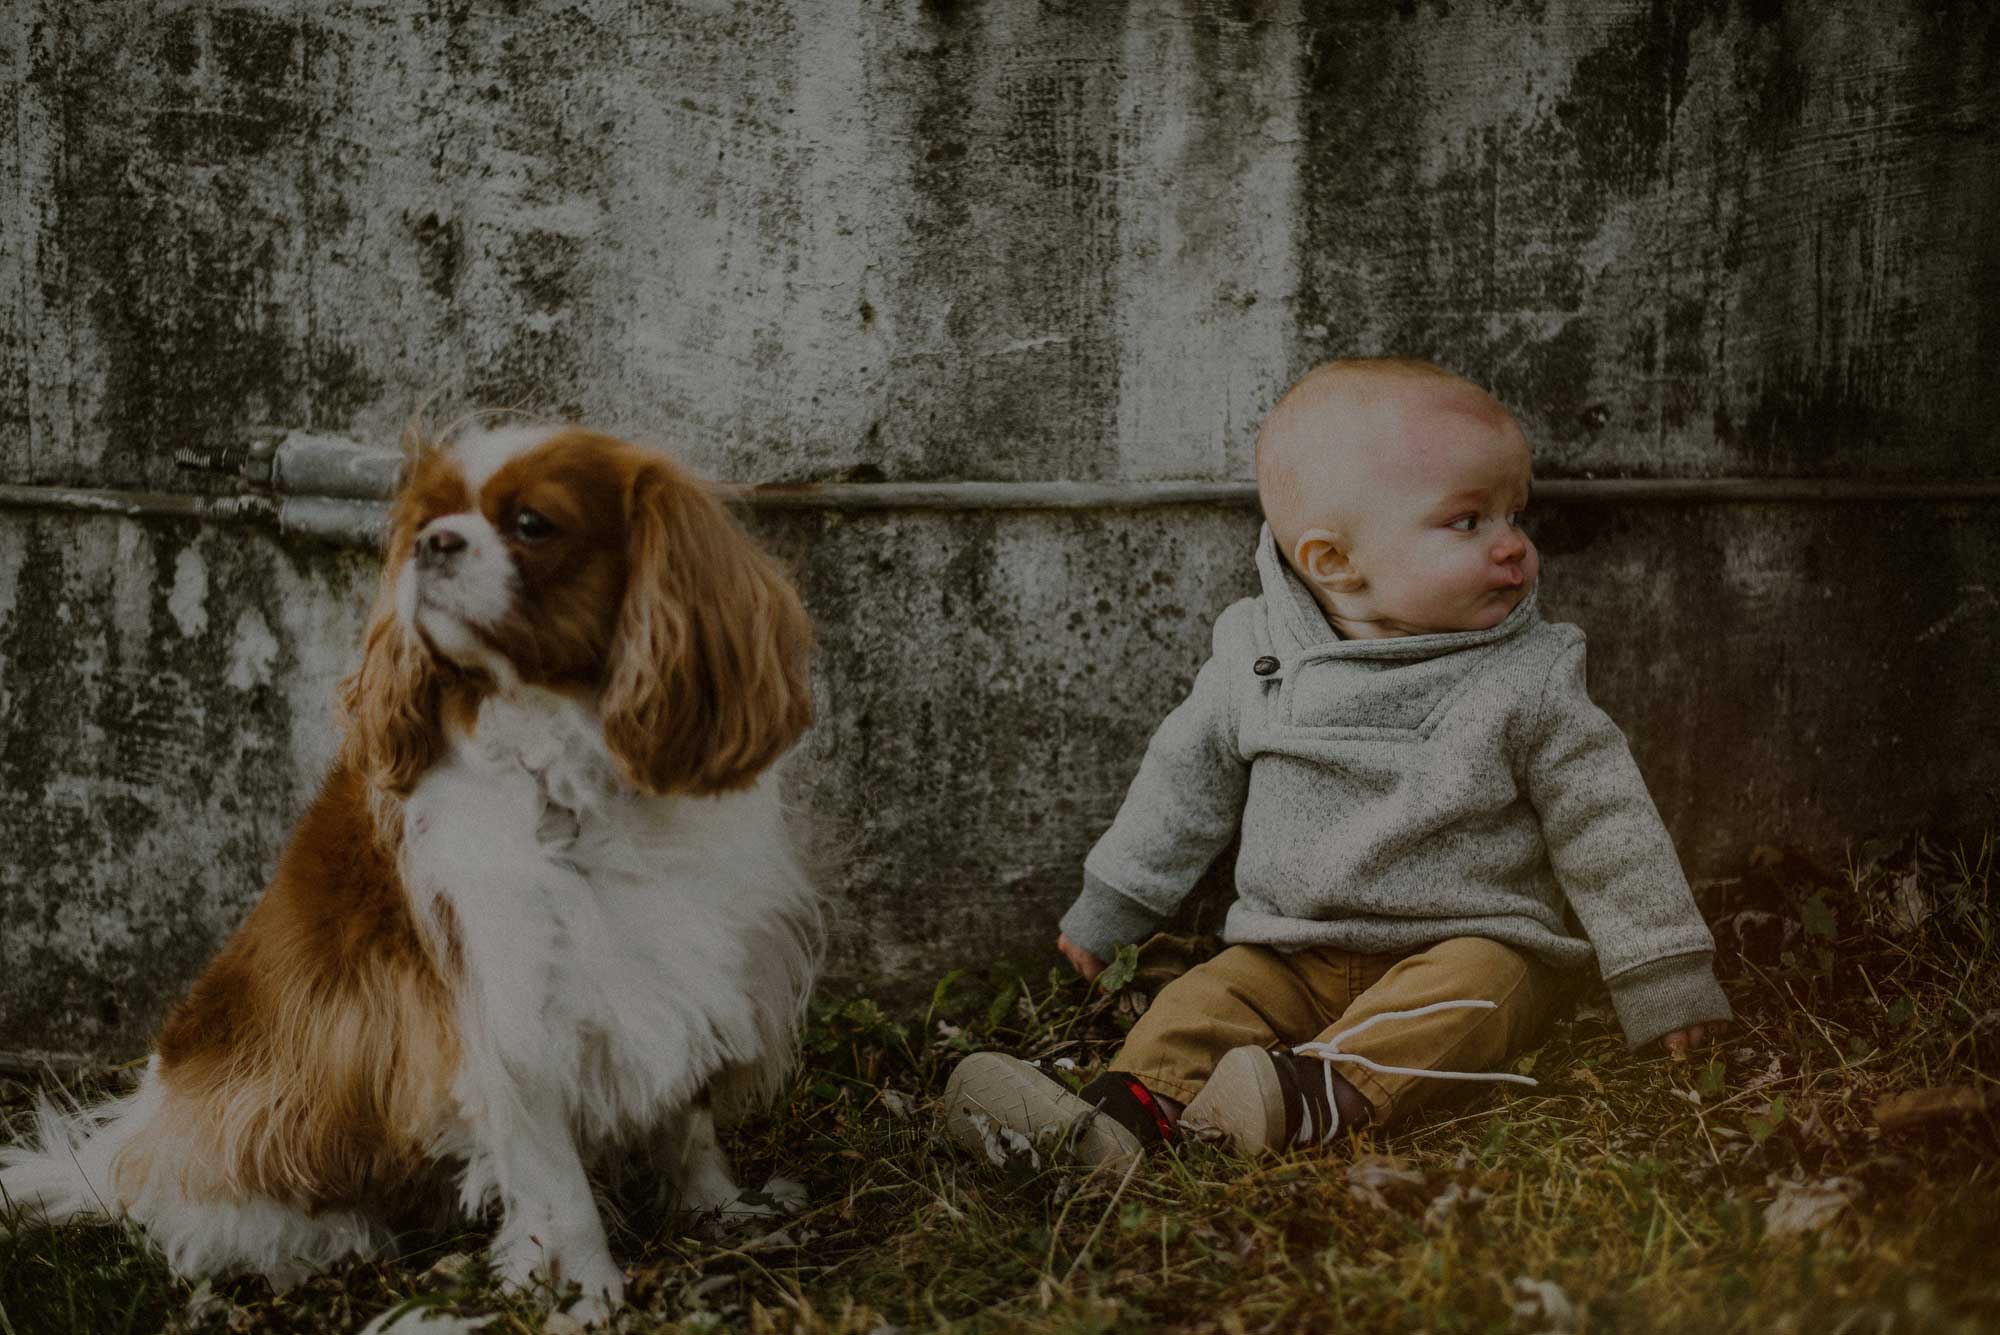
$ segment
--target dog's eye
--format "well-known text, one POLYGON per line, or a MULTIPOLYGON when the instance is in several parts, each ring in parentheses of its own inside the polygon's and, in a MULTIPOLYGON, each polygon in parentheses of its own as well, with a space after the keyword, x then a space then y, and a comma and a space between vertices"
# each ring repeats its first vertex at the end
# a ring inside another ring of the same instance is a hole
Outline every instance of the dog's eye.
POLYGON ((523 541, 532 542, 547 538, 556 532, 556 525, 545 516, 535 510, 524 508, 516 512, 513 523, 514 534, 523 541))

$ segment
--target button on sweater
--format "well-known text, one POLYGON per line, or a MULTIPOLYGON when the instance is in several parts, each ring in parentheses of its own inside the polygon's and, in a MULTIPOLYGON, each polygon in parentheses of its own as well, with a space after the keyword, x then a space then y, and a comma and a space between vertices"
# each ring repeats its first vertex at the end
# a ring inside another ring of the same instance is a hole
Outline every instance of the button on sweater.
POLYGON ((1061 923, 1070 940, 1104 959, 1170 917, 1216 854, 1240 831, 1235 901, 1224 924, 1225 941, 1292 949, 1323 945, 1358 952, 1402 952, 1460 935, 1493 938, 1566 968, 1597 960, 1630 1046, 1731 1013, 1712 971, 1713 942, 1622 733, 1585 691, 1585 636, 1575 626, 1543 622, 1533 590, 1500 625, 1487 630, 1362 640, 1339 638, 1306 587, 1283 562, 1267 525, 1256 550, 1263 593, 1230 606, 1214 624, 1212 653, 1184 702, 1160 724, 1113 824, 1086 857, 1083 891, 1061 923))

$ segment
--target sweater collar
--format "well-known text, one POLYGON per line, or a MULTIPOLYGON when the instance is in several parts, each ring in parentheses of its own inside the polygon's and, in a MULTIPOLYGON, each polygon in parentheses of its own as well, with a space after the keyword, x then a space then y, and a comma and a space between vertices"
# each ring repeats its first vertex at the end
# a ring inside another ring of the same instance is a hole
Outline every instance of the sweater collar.
POLYGON ((1268 629, 1273 646, 1284 659, 1308 653, 1314 658, 1327 657, 1420 660, 1511 638, 1539 621, 1538 585, 1530 590, 1501 623, 1487 629, 1371 639, 1346 639, 1339 635, 1306 585, 1279 555, 1269 523, 1260 530, 1256 555, 1268 629))

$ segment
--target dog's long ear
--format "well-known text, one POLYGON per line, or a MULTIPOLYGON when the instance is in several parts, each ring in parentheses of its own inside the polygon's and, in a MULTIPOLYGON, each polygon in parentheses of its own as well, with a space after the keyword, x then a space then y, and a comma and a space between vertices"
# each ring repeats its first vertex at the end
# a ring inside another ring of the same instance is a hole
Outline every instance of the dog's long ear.
POLYGON ((423 772, 437 759, 442 747, 439 719, 441 688, 437 667, 427 646, 397 617, 393 585, 385 576, 385 586, 370 617, 360 666, 340 684, 340 700, 348 731, 346 742, 349 757, 374 788, 400 796, 407 795, 423 772))
POLYGON ((441 666, 416 632, 398 616, 397 583, 412 550, 418 524, 411 498, 425 445, 405 435, 406 471, 410 476, 392 511, 382 576, 363 641, 363 654, 359 667, 339 684, 339 702, 346 727, 345 756, 377 791, 405 796, 442 751, 441 713, 442 689, 441 666))
POLYGON ((626 489, 630 568, 600 705, 606 742, 634 784, 654 793, 710 794, 746 787, 812 723, 808 667, 812 628, 793 585, 773 559, 758 547, 710 491, 667 460, 651 455, 635 466, 626 489))

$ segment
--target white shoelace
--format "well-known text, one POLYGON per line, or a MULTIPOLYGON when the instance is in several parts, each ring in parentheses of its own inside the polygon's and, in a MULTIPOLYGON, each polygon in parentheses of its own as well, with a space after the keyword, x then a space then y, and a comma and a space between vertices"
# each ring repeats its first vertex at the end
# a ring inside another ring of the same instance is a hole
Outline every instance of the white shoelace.
POLYGON ((1504 1081, 1533 1086, 1538 1082, 1520 1074, 1493 1072, 1482 1073, 1422 1069, 1383 1065, 1366 1057, 1340 1050, 1343 1042, 1386 1020, 1416 1018, 1451 1009, 1497 1009, 1497 1003, 1485 1000, 1461 999, 1443 1001, 1408 1010, 1380 1012, 1325 1040, 1303 1044, 1293 1049, 1295 1055, 1317 1058, 1324 1063, 1329 1126, 1319 1135, 1313 1133, 1311 1107, 1307 1104, 1294 1145, 1324 1144, 1337 1134, 1341 1122, 1334 1084, 1334 1063, 1356 1064, 1376 1073, 1461 1081, 1504 1081))

